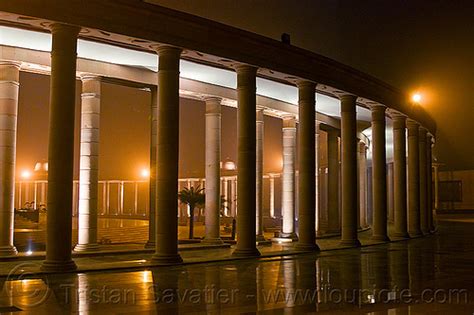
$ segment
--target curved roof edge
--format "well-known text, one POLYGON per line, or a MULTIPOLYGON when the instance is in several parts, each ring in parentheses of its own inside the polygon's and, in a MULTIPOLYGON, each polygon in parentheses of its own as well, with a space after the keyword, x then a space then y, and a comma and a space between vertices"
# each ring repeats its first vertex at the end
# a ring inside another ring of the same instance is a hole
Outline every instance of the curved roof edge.
POLYGON ((10 22, 11 23, 35 28, 27 17, 41 19, 91 28, 103 31, 103 38, 85 34, 80 35, 104 41, 112 34, 122 35, 121 40, 111 38, 107 41, 138 48, 145 50, 153 50, 146 44, 161 43, 173 45, 249 64, 312 81, 335 88, 384 105, 402 113, 421 124, 434 135, 436 131, 436 123, 420 106, 411 106, 407 95, 388 84, 363 72, 318 54, 256 34, 193 15, 137 0, 89 0, 85 6, 82 0, 50 1, 46 6, 44 0, 16 0, 14 1, 0 1, 0 11, 12 13, 21 16, 10 22), (138 45, 137 39, 146 40, 138 45), (123 39, 127 37, 131 40, 128 43, 123 39), (97 14, 97 12, 107 12, 107 14, 97 14))

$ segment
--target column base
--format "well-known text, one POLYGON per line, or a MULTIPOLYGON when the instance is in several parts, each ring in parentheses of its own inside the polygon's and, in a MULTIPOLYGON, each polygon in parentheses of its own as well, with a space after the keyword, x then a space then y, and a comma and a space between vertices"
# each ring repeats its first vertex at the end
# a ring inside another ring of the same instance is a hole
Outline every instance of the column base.
POLYGON ((420 231, 410 231, 408 232, 411 239, 412 238, 416 238, 424 236, 422 235, 424 234, 420 231))
POLYGON ((386 235, 373 235, 372 237, 371 235, 371 240, 376 241, 380 241, 389 242, 390 240, 390 238, 386 235))
POLYGON ((144 247, 148 249, 149 248, 154 248, 156 247, 156 243, 153 241, 148 240, 144 247))
POLYGON ((15 256, 19 253, 14 245, 8 245, 6 246, 0 246, 0 257, 10 257, 15 256))
POLYGON ((280 232, 278 238, 285 239, 289 239, 294 242, 298 241, 298 235, 294 232, 288 233, 280 232))
POLYGON ((100 248, 99 244, 95 243, 91 243, 93 244, 77 244, 74 248, 74 252, 91 252, 98 251, 100 248))
POLYGON ((308 243, 298 243, 295 245, 295 249, 301 251, 313 252, 317 252, 321 250, 320 249, 319 247, 315 242, 314 244, 308 243))
POLYGON ((224 243, 221 238, 204 238, 201 242, 201 244, 210 245, 220 245, 224 243))
POLYGON ((396 232, 392 234, 394 238, 395 237, 398 238, 409 239, 410 237, 408 233, 406 232, 396 232))
POLYGON ((338 243, 342 246, 359 247, 362 245, 358 239, 354 239, 352 240, 342 240, 338 243))
POLYGON ((77 268, 77 266, 73 260, 66 261, 48 260, 44 260, 42 264, 40 269, 43 271, 48 272, 57 273, 75 271, 77 268))
POLYGON ((178 254, 165 254, 155 253, 152 257, 151 261, 153 264, 162 265, 172 265, 181 264, 183 261, 180 255, 178 254))
POLYGON ((238 249, 238 248, 234 250, 232 254, 233 257, 258 257, 261 255, 258 249, 257 248, 247 249, 238 249))

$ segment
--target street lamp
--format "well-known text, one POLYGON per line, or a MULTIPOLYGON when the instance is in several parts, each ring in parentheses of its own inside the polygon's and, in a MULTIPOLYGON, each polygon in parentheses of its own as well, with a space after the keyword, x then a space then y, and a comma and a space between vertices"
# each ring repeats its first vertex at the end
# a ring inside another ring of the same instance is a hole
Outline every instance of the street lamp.
POLYGON ((413 102, 418 104, 420 103, 422 99, 422 95, 419 93, 414 93, 412 96, 412 100, 413 102))

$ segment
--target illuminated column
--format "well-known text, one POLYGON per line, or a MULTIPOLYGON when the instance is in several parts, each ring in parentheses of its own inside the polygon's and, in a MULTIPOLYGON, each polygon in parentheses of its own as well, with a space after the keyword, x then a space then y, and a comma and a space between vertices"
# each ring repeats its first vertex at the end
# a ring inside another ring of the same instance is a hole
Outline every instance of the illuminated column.
POLYGON ((357 233, 357 173, 357 153, 356 114, 356 103, 357 97, 353 95, 343 95, 341 98, 341 145, 342 201, 342 216, 341 239, 341 245, 360 246, 357 233))
POLYGON ((336 130, 331 129, 327 133, 327 144, 328 166, 328 171, 327 175, 328 179, 327 196, 328 220, 328 224, 327 233, 336 233, 340 232, 339 200, 339 166, 338 149, 339 145, 338 140, 338 135, 336 130))
POLYGON ((372 116, 372 165, 373 169, 372 178, 372 183, 373 191, 372 198, 374 212, 373 213, 372 240, 388 241, 389 239, 387 235, 387 178, 386 155, 386 146, 385 131, 386 127, 385 118, 385 106, 376 105, 371 108, 372 116))
POLYGON ((433 190, 432 179, 433 181, 432 174, 432 147, 433 137, 429 132, 427 135, 427 190, 428 220, 428 229, 431 233, 434 229, 433 210, 433 190))
POLYGON ((420 176, 419 167, 419 124, 411 120, 407 120, 408 136, 408 231, 411 237, 416 237, 422 235, 420 228, 420 187, 419 174, 420 176))
POLYGON ((263 160, 264 138, 264 107, 257 107, 256 114, 256 241, 265 241, 263 230, 263 160))
POLYGON ((439 168, 440 164, 436 163, 433 163, 434 182, 434 209, 436 212, 439 208, 439 168))
POLYGON ((427 131, 424 127, 420 127, 419 132, 419 169, 420 191, 420 228, 422 233, 425 234, 429 233, 428 221, 428 217, 427 190, 427 137, 427 131))
POLYGON ((396 113, 393 117, 393 136, 394 158, 394 229, 395 227, 394 236, 408 238, 407 219, 407 180, 406 169, 407 171, 406 162, 406 117, 396 113))
POLYGON ((74 132, 75 108, 76 60, 77 38, 80 28, 72 26, 57 24, 52 25, 52 44, 51 59, 49 133, 48 164, 48 186, 46 259, 43 263, 41 270, 55 272, 75 270, 76 266, 71 257, 72 229, 73 176, 74 158, 74 132))
POLYGON ((275 178, 273 174, 270 174, 269 177, 270 195, 270 216, 271 218, 275 218, 275 178))
POLYGON ((261 255, 256 246, 256 150, 256 76, 257 68, 249 65, 240 65, 236 67, 237 75, 238 113, 237 111, 238 131, 237 196, 238 211, 237 216, 237 241, 236 248, 233 253, 233 256, 257 256, 261 255))
POLYGON ((295 159, 296 137, 296 122, 294 116, 285 116, 283 119, 283 126, 282 130, 283 134, 283 159, 282 182, 282 195, 281 199, 282 205, 281 212, 282 210, 282 230, 279 236, 282 238, 287 238, 297 240, 297 237, 295 229, 295 159))
POLYGON ((13 243, 14 231, 14 201, 15 179, 16 145, 17 123, 18 106, 19 84, 19 72, 20 64, 6 61, 0 61, 0 257, 14 256, 18 253, 13 243))
POLYGON ((231 217, 235 218, 236 217, 237 209, 237 183, 236 178, 232 178, 230 181, 230 196, 231 200, 230 205, 230 213, 231 217))
POLYGON ((299 240, 297 244, 298 249, 310 251, 317 251, 319 248, 316 243, 315 217, 316 205, 315 161, 315 92, 316 84, 309 81, 299 81, 297 84, 299 101, 298 105, 299 117, 298 148, 298 164, 299 168, 298 181, 298 199, 299 203, 298 210, 298 236, 299 240))
POLYGON ((151 132, 150 137, 150 151, 149 184, 149 217, 148 240, 144 247, 148 248, 153 248, 156 246, 155 241, 155 224, 156 202, 156 167, 157 145, 157 131, 158 109, 157 91, 157 87, 151 87, 151 124, 150 128, 151 132))
POLYGON ((359 140, 359 157, 358 161, 359 165, 359 202, 360 206, 359 210, 360 212, 360 219, 359 225, 363 228, 367 226, 367 147, 365 143, 359 140))
POLYGON ((205 156, 206 160, 205 171, 206 182, 205 187, 205 236, 203 242, 208 243, 218 244, 222 243, 219 233, 220 225, 221 191, 220 193, 220 167, 221 145, 221 103, 219 98, 206 98, 206 111, 205 118, 206 122, 205 147, 205 156))
POLYGON ((99 146, 100 124, 101 88, 101 77, 85 76, 81 78, 82 82, 81 107, 81 131, 79 189, 78 232, 78 243, 73 250, 78 251, 92 251, 100 249, 97 243, 97 219, 98 195, 99 146))
POLYGON ((156 234, 155 238, 156 246, 152 261, 159 264, 171 264, 183 262, 178 252, 178 221, 177 216, 178 202, 177 198, 178 190, 179 133, 179 65, 181 49, 169 46, 159 46, 157 52, 159 57, 158 70, 158 104, 156 172, 156 205, 155 220, 156 234))
POLYGON ((320 231, 320 215, 319 194, 319 140, 320 122, 316 120, 315 125, 315 228, 316 234, 317 236, 319 229, 320 231))

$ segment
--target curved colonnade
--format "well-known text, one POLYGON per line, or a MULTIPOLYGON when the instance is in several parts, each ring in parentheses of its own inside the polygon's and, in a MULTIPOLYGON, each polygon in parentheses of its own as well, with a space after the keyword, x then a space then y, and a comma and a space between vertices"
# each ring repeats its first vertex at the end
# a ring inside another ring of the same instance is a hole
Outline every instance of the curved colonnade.
POLYGON ((39 0, 0 4, 2 24, 38 32, 50 32, 52 36, 51 56, 25 48, 2 46, 0 70, 1 128, 0 165, 2 185, 0 209, 0 255, 7 256, 17 254, 13 242, 13 209, 16 125, 20 70, 51 74, 49 145, 47 252, 43 268, 47 271, 73 270, 75 265, 71 257, 73 149, 75 80, 78 76, 82 81, 81 137, 79 205, 79 242, 75 250, 97 250, 97 203, 100 97, 101 81, 149 88, 152 93, 152 137, 150 189, 150 239, 147 246, 155 246, 154 263, 172 264, 181 262, 177 238, 177 202, 179 143, 179 96, 198 98, 206 102, 206 242, 219 244, 219 203, 220 108, 220 104, 236 106, 238 115, 237 232, 236 256, 260 256, 256 245, 262 234, 261 178, 262 170, 263 113, 284 118, 283 225, 282 237, 296 241, 297 248, 304 251, 317 251, 316 234, 319 211, 317 207, 317 135, 320 129, 328 132, 328 187, 337 193, 328 194, 328 229, 338 229, 339 216, 337 195, 338 183, 337 139, 340 132, 341 168, 341 244, 359 246, 357 232, 361 220, 367 220, 364 208, 367 203, 364 178, 367 145, 372 149, 372 171, 373 239, 387 241, 387 204, 386 121, 391 118, 393 124, 394 204, 396 237, 419 236, 434 230, 431 205, 431 145, 434 141, 436 125, 421 109, 410 105, 406 95, 378 80, 334 61, 304 50, 207 20, 148 4, 131 1, 109 2, 91 1, 87 8, 83 8, 80 1, 54 5, 46 11, 39 0), (109 63, 77 58, 78 38, 156 54, 159 72, 109 63), (236 90, 180 77, 180 59, 236 73, 236 90), (297 106, 257 94, 258 78, 297 90, 297 106), (340 99, 340 119, 318 113, 318 94, 340 99), (357 112, 363 108, 370 111, 371 137, 364 136, 358 125, 357 112), (293 197, 296 192, 298 201, 297 230, 293 197), (297 146, 294 138, 296 121, 299 127, 297 146), (294 176, 296 163, 299 171, 297 187, 294 176), (93 12, 109 12, 107 19, 93 12), (298 161, 294 161, 294 151, 298 151, 298 161))

